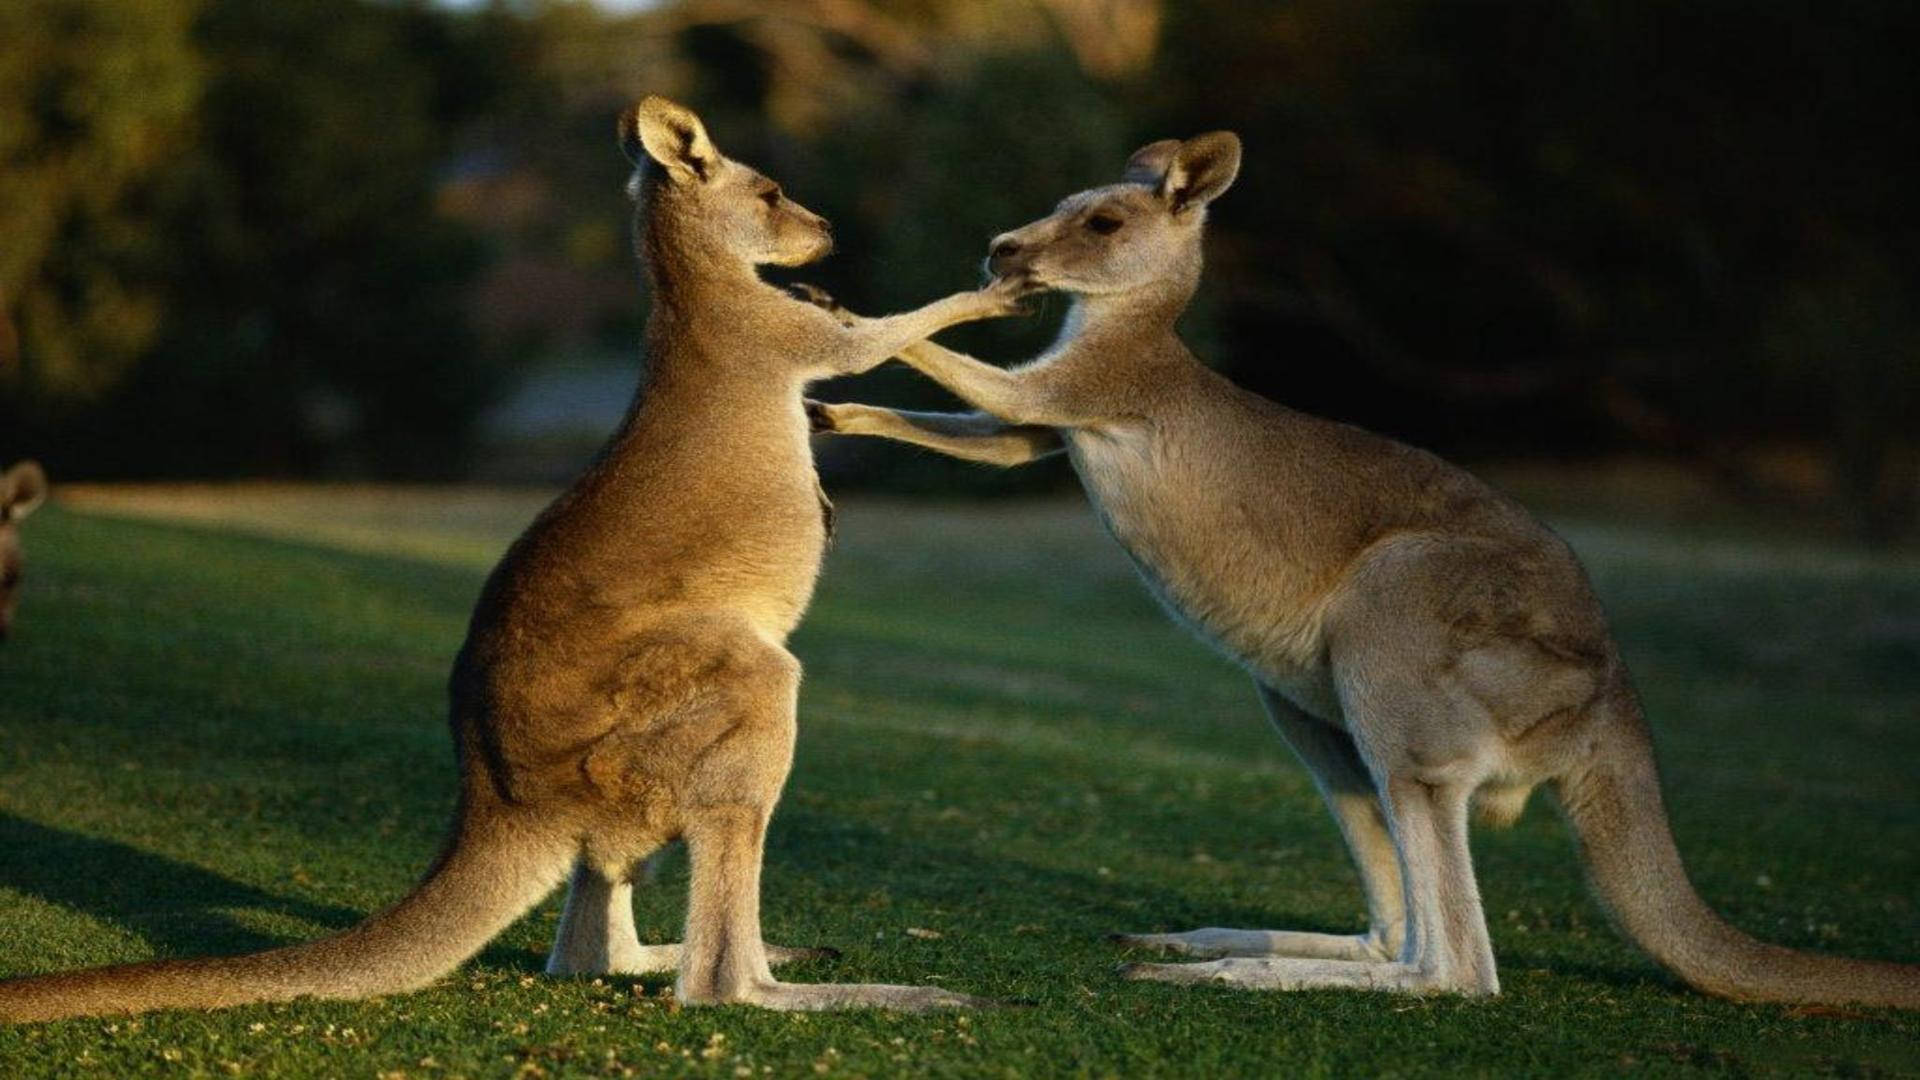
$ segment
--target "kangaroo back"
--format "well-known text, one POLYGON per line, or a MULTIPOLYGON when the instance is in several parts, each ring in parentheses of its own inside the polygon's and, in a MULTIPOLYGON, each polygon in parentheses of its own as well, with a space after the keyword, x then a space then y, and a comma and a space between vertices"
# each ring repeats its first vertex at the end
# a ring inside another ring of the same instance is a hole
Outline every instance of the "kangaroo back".
POLYGON ((1645 720, 1631 692, 1622 686, 1602 704, 1593 754, 1557 781, 1558 794, 1575 831, 1596 893, 1627 937, 1689 985, 1704 992, 1743 1001, 1847 1003, 1920 1009, 1920 966, 1811 954, 1759 941, 1728 925, 1700 899, 1687 877, 1668 824, 1645 720))

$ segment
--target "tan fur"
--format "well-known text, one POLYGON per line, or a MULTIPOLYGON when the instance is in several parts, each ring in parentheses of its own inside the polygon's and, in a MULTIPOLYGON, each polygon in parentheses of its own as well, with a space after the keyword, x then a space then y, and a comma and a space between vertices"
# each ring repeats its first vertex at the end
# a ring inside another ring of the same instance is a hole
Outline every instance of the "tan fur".
POLYGON ((764 832, 791 763, 800 663, 783 647, 810 600, 826 537, 800 392, 808 380, 863 370, 946 325, 1014 311, 1014 290, 958 294, 909 314, 847 323, 760 281, 755 265, 808 263, 830 249, 828 227, 759 174, 720 155, 691 111, 651 97, 621 118, 620 139, 636 162, 637 237, 654 291, 646 385, 623 425, 587 472, 532 523, 488 578, 451 677, 451 719, 461 773, 458 819, 445 852, 413 894, 338 937, 244 957, 165 961, 0 983, 0 1018, 18 1021, 167 1007, 206 1007, 311 995, 344 999, 420 987, 451 970, 543 896, 577 864, 551 967, 564 971, 646 970, 679 964, 678 996, 688 1003, 746 1002, 785 1010, 867 1005, 914 1009, 971 1003, 971 998, 931 987, 792 985, 774 980, 759 928, 759 878, 764 832), (688 842, 692 877, 685 944, 644 948, 634 936, 628 882, 640 860, 676 838, 688 842))
POLYGON ((45 499, 48 485, 44 470, 35 462, 28 460, 17 463, 0 475, 0 641, 10 636, 16 614, 20 589, 24 580, 24 555, 19 535, 19 523, 36 510, 45 499))
POLYGON ((1217 958, 1206 963, 1130 965, 1133 978, 1271 988, 1352 987, 1493 994, 1499 985, 1468 849, 1468 806, 1501 823, 1518 817, 1533 786, 1552 781, 1578 834, 1597 890, 1629 936, 1696 988, 1733 998, 1920 1006, 1920 968, 1799 953, 1757 942, 1726 925, 1702 903, 1687 880, 1667 827, 1644 720, 1594 595, 1569 548, 1514 503, 1436 457, 1360 430, 1300 414, 1240 389, 1194 360, 1173 330, 1199 279, 1205 205, 1231 183, 1239 163, 1238 139, 1219 133, 1147 146, 1129 162, 1122 183, 1069 196, 1052 215, 995 239, 988 266, 998 276, 1075 294, 1062 338, 1036 361, 1005 371, 924 342, 902 358, 986 414, 914 415, 860 405, 811 405, 819 429, 896 438, 976 460, 1010 465, 1065 446, 1098 512, 1172 614, 1250 669, 1276 727, 1313 774, 1360 868, 1371 929, 1360 936, 1220 929, 1121 936, 1128 943, 1217 958))

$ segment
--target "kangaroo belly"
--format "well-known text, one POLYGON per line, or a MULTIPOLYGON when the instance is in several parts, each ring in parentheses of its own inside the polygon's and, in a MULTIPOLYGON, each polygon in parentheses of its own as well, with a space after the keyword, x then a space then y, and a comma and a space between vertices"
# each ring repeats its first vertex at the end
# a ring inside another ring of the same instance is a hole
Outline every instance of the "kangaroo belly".
POLYGON ((1118 432, 1076 433, 1070 445, 1074 464, 1103 523, 1131 558, 1146 586, 1175 620, 1237 662, 1307 712, 1332 721, 1339 716, 1321 645, 1321 609, 1313 574, 1287 557, 1284 538, 1270 535, 1261 523, 1266 515, 1201 470, 1190 469, 1143 433, 1118 432))

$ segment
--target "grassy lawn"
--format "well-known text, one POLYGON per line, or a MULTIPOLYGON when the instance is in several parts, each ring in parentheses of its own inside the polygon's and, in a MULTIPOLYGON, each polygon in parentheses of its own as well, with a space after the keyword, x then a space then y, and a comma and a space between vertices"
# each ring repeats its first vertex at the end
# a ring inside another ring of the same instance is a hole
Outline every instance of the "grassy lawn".
MULTIPOLYGON (((542 905, 458 973, 425 992, 371 1002, 286 1004, 0 1029, 0 1076, 1217 1076, 1614 1073, 1920 1074, 1920 1015, 1733 1005, 1688 993, 1615 936, 1585 892, 1569 836, 1542 797, 1513 830, 1476 833, 1477 859, 1506 993, 1486 1002, 1321 992, 1264 994, 1119 982, 1106 932, 1217 925, 1357 930, 1362 909, 1353 873, 1309 782, 1267 730, 1244 676, 1167 623, 1077 500, 982 507, 853 502, 815 607, 794 646, 808 665, 797 763, 769 843, 764 918, 771 941, 840 947, 843 957, 785 970, 796 981, 926 981, 1034 1005, 965 1015, 784 1015, 743 1008, 681 1011, 666 997, 670 979, 553 980, 538 974, 559 898, 542 905)), ((443 720, 445 675, 483 572, 541 499, 531 495, 397 490, 266 489, 155 491, 77 491, 29 523, 30 578, 18 637, 0 648, 0 976, 167 955, 249 950, 335 931, 400 895, 428 863, 450 809, 452 763, 443 720)), ((1554 518, 1590 563, 1656 724, 1679 844, 1705 897, 1739 926, 1785 945, 1920 961, 1920 557, 1717 523, 1584 518, 1562 491, 1554 518)), ((686 868, 680 859, 638 900, 643 935, 677 938, 686 868)))

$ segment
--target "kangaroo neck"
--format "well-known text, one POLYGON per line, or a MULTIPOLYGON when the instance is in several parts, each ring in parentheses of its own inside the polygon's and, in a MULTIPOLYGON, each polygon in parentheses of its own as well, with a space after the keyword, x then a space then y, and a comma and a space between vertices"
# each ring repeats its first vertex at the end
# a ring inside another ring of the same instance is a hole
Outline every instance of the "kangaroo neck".
MULTIPOLYGON (((703 300, 700 294, 657 298, 647 323, 644 369, 636 394, 634 411, 649 407, 655 412, 724 417, 725 426, 736 431, 755 429, 770 418, 798 423, 800 394, 803 384, 801 370, 781 353, 779 342, 765 340, 765 329, 753 311, 756 299, 733 289, 715 289, 703 300)), ((756 280, 751 287, 767 288, 756 280)))
POLYGON ((1141 345, 1176 339, 1175 324, 1187 305, 1192 291, 1149 286, 1120 293, 1075 294, 1059 339, 1061 345, 1077 351, 1093 350, 1105 353, 1138 350, 1141 345))
POLYGON ((635 224, 652 302, 644 333, 645 348, 642 374, 626 416, 597 460, 596 472, 612 463, 659 453, 662 439, 679 444, 698 443, 726 431, 733 437, 750 440, 766 437, 784 447, 794 429, 804 444, 804 421, 800 419, 798 369, 784 362, 778 342, 767 341, 767 322, 756 316, 775 295, 750 263, 709 249, 699 238, 676 230, 671 221, 643 220, 635 224))
POLYGON ((676 235, 670 227, 651 228, 645 247, 645 266, 653 303, 646 327, 646 375, 642 389, 643 396, 710 397, 741 402, 769 394, 777 398, 798 387, 790 366, 783 364, 778 342, 763 341, 766 323, 756 316, 775 295, 750 263, 706 249, 699 238, 676 235))
POLYGON ((700 237, 680 234, 668 226, 650 229, 643 250, 647 281, 653 304, 650 327, 663 319, 681 331, 717 328, 725 323, 724 313, 739 309, 769 287, 760 280, 754 265, 714 249, 700 237))

